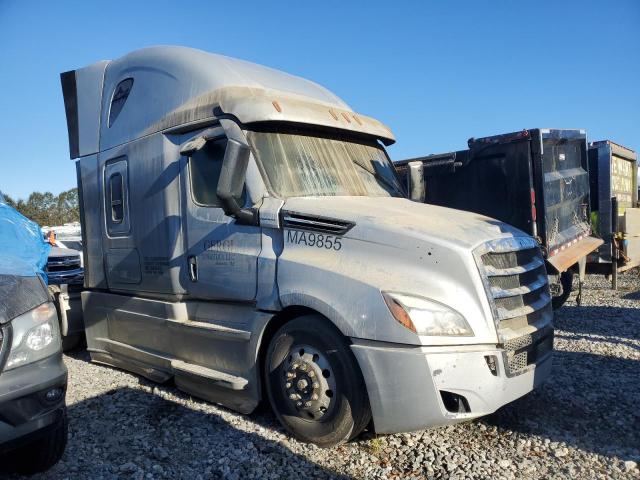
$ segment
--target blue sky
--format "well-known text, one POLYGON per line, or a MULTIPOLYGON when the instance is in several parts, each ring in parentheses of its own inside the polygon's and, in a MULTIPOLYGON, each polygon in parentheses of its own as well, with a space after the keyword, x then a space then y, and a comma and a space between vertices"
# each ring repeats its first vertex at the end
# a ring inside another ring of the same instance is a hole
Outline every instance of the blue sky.
POLYGON ((586 128, 591 141, 608 138, 640 151, 640 0, 517 2, 513 1, 319 2, 111 1, 107 2, 0 0, 0 139, 3 151, 0 189, 15 197, 26 197, 32 190, 59 192, 75 186, 75 167, 68 157, 68 144, 59 73, 100 60, 116 58, 136 48, 158 44, 175 44, 195 47, 264 64, 317 81, 337 93, 358 112, 376 117, 391 127, 399 141, 389 149, 392 160, 464 148, 468 138, 538 127, 586 128))

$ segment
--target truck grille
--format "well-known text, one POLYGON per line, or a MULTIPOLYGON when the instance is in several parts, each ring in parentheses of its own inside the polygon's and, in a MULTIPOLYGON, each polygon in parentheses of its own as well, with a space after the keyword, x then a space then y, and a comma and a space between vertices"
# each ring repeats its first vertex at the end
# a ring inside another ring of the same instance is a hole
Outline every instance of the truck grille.
POLYGON ((504 352, 505 364, 508 376, 514 376, 524 372, 551 353, 553 348, 553 329, 549 326, 530 334, 526 334, 509 340, 504 343, 504 352))
POLYGON ((546 271, 543 258, 535 240, 527 237, 493 240, 476 249, 474 255, 483 280, 500 340, 505 350, 505 363, 509 376, 520 374, 530 368, 552 351, 553 333, 551 322, 553 315, 546 271))

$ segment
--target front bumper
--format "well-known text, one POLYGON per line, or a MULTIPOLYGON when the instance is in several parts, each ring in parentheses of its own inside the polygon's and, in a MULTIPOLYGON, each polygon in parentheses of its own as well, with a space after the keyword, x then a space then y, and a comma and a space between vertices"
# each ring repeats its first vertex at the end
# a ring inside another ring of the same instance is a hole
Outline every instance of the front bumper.
POLYGON ((61 420, 64 414, 67 379, 67 370, 60 355, 55 355, 46 359, 5 372, 0 373, 0 453, 4 452, 28 442, 47 430, 61 420), (53 402, 46 401, 45 393, 56 388, 62 389, 62 394, 60 398, 53 402))
POLYGON ((353 339, 352 349, 359 363, 366 384, 376 432, 381 433, 397 433, 460 422, 486 415, 528 393, 545 381, 551 370, 551 354, 544 355, 518 375, 508 375, 506 350, 490 346, 415 347, 353 339), (442 393, 465 397, 466 407, 462 413, 449 411, 445 406, 442 393), (485 357, 494 357, 496 367, 494 375, 485 357))

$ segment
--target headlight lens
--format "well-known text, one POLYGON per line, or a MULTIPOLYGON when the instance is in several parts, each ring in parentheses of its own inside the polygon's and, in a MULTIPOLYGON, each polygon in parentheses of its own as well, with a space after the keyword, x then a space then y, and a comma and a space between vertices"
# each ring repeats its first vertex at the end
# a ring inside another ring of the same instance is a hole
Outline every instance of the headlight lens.
POLYGON ((56 353, 61 349, 61 342, 57 315, 54 305, 50 303, 46 303, 16 318, 11 321, 12 333, 12 342, 8 360, 5 366, 5 370, 10 370, 17 367, 40 360, 56 353))
POLYGON ((397 293, 383 292, 383 297, 393 316, 401 324, 418 335, 433 336, 472 336, 473 332, 464 317, 456 311, 438 302, 420 297, 397 293))

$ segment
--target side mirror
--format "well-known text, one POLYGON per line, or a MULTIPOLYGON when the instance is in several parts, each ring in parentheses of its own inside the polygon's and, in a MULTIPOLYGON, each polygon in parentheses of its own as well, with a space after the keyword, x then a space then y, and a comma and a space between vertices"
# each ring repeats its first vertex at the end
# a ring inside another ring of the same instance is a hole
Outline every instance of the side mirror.
POLYGON ((417 161, 407 163, 408 168, 407 181, 407 188, 409 195, 409 199, 419 202, 424 203, 426 196, 426 190, 424 178, 424 167, 423 162, 417 161))
POLYGON ((257 213, 255 210, 243 208, 238 199, 242 197, 247 168, 250 156, 250 150, 249 146, 234 139, 228 139, 217 188, 217 195, 221 202, 223 210, 227 216, 234 217, 238 223, 253 225, 257 225, 259 222, 257 213))

